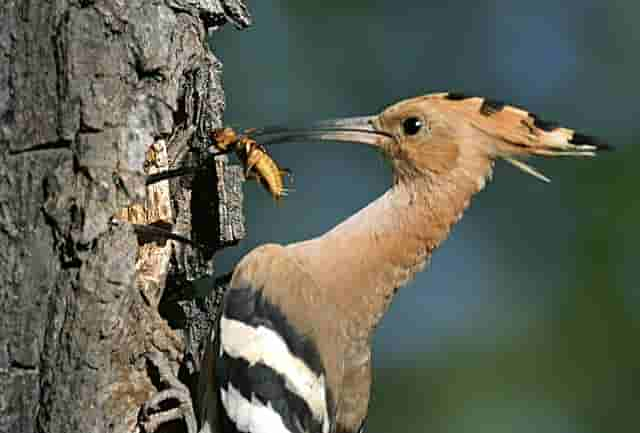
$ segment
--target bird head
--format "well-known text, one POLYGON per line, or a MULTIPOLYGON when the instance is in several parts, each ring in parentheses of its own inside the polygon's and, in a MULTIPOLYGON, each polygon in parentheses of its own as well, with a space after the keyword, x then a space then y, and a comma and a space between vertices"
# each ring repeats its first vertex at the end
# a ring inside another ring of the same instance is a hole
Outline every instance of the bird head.
POLYGON ((482 177, 477 180, 483 184, 485 177, 490 176, 493 160, 502 159, 531 175, 545 181, 549 179, 521 160, 530 156, 556 157, 560 156, 591 157, 601 150, 610 148, 592 137, 544 120, 525 110, 494 100, 455 93, 437 93, 405 100, 388 107, 378 115, 338 119, 318 122, 305 129, 277 128, 258 130, 257 134, 276 134, 265 145, 277 142, 306 139, 345 141, 364 143, 379 149, 391 160, 397 180, 401 181, 424 177, 433 179, 453 174, 482 177))

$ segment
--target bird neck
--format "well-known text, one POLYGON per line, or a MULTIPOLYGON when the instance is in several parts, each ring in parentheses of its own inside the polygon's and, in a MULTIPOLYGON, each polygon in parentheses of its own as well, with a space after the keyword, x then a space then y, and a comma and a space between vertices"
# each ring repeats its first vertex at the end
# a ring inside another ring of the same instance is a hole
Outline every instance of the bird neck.
POLYGON ((397 289, 409 281, 418 272, 424 268, 433 251, 446 239, 452 226, 460 219, 472 196, 484 187, 484 179, 492 172, 489 164, 480 177, 454 173, 436 178, 419 177, 408 180, 400 180, 381 197, 322 236, 310 241, 297 245, 305 250, 305 255, 309 260, 305 265, 319 267, 312 273, 322 279, 317 286, 326 288, 329 302, 335 302, 354 329, 347 332, 355 337, 368 338, 388 308, 397 289))

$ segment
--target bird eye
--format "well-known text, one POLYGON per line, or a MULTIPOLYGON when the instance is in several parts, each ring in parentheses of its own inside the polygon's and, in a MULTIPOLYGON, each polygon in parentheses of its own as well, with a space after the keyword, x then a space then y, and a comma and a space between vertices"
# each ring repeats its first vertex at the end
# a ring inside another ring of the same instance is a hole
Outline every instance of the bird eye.
POLYGON ((416 117, 409 117, 403 121, 403 130, 406 135, 415 135, 420 131, 423 126, 422 120, 416 117))

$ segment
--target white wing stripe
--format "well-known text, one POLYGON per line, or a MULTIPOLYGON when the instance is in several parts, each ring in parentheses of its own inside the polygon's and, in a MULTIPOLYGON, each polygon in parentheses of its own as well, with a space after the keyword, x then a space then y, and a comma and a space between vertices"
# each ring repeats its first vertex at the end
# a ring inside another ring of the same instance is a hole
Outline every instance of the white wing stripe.
POLYGON ((229 319, 224 316, 221 319, 221 349, 233 358, 242 358, 254 365, 260 362, 283 376, 288 389, 302 398, 308 405, 315 418, 324 424, 322 429, 327 431, 328 423, 328 414, 326 402, 325 381, 324 375, 318 376, 306 365, 304 361, 291 353, 285 342, 276 332, 263 326, 253 327, 237 320, 229 319))
POLYGON ((221 388, 220 391, 221 401, 229 418, 234 422, 238 431, 245 433, 291 433, 284 424, 279 414, 272 408, 270 404, 264 405, 253 395, 251 401, 244 398, 230 383, 228 391, 221 388))

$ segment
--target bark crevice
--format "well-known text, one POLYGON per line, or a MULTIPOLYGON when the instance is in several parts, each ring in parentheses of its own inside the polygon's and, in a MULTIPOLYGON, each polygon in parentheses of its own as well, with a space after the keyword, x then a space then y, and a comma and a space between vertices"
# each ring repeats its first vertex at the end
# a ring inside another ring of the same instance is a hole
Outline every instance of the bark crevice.
MULTIPOLYGON (((242 1, 168 0, 161 2, 103 0, 83 2, 65 0, 20 2, 9 0, 0 5, 0 137, 0 330, 0 385, 6 392, 0 410, 0 431, 23 432, 111 431, 137 432, 140 405, 158 391, 148 374, 146 355, 160 352, 175 374, 182 368, 191 371, 199 365, 193 358, 202 350, 193 331, 198 318, 173 329, 157 309, 162 296, 180 292, 165 286, 167 277, 181 287, 189 287, 192 281, 213 272, 211 254, 180 245, 167 250, 172 256, 156 280, 141 283, 140 258, 144 251, 131 225, 112 220, 126 206, 150 201, 144 182, 148 150, 166 140, 171 164, 198 163, 205 157, 205 131, 221 125, 224 106, 220 61, 206 48, 207 26, 231 22, 239 28, 251 22, 242 1)), ((175 232, 207 242, 212 251, 234 243, 244 235, 239 172, 222 158, 209 163, 217 175, 203 173, 202 186, 193 185, 192 178, 170 182, 175 232), (195 206, 191 197, 206 183, 210 198, 195 206), (205 211, 209 226, 192 224, 205 211)), ((186 296, 180 302, 192 309, 203 306, 186 296)))

